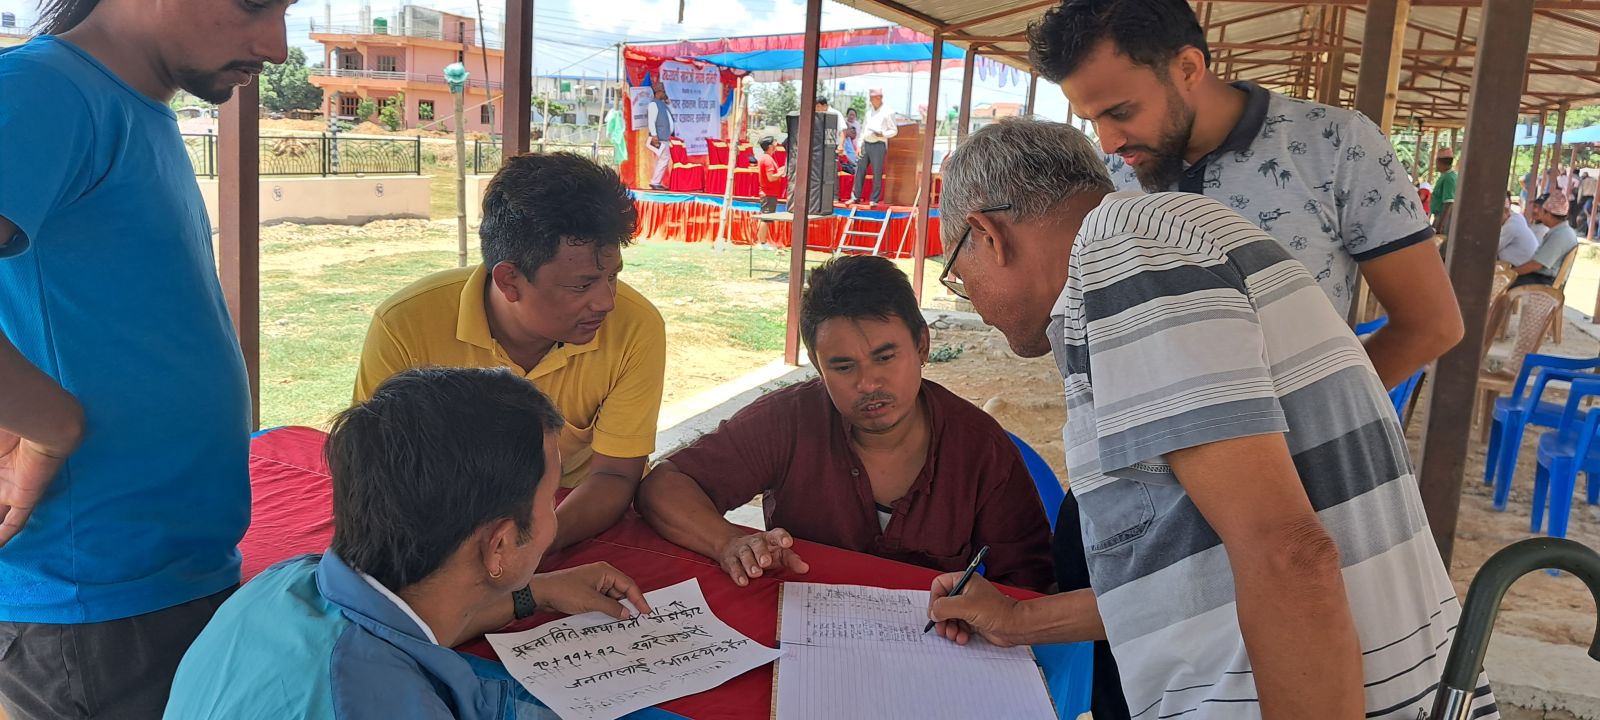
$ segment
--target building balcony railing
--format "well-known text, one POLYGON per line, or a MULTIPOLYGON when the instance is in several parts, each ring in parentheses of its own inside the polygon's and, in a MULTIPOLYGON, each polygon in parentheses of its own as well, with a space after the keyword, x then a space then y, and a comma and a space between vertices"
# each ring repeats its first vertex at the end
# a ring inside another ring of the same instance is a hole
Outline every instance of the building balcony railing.
MULTIPOLYGON (((310 32, 315 33, 372 36, 407 37, 465 44, 474 47, 478 47, 478 39, 475 32, 469 31, 463 33, 455 30, 429 31, 411 30, 402 33, 394 24, 385 25, 376 23, 368 27, 358 24, 328 25, 312 20, 310 24, 310 32)), ((486 39, 483 45, 491 49, 504 50, 503 42, 486 39)))
MULTIPOLYGON (((311 68, 309 71, 312 76, 363 79, 408 81, 441 85, 447 85, 446 78, 441 74, 412 73, 396 71, 362 70, 335 68, 311 68)), ((483 79, 469 79, 468 86, 475 88, 487 88, 495 90, 503 89, 503 81, 491 81, 486 84, 483 79)))

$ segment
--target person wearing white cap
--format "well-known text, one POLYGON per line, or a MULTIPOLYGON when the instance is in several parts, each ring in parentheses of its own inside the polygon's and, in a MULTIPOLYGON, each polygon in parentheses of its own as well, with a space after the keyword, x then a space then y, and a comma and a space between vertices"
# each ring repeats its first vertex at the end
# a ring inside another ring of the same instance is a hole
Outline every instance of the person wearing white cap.
POLYGON ((873 175, 871 204, 879 204, 883 196, 884 176, 884 164, 887 153, 887 141, 898 133, 893 110, 884 103, 882 89, 869 89, 869 109, 858 139, 859 147, 853 190, 850 202, 855 203, 863 199, 863 181, 869 167, 873 175))
POLYGON ((1553 285, 1563 260, 1580 244, 1575 232, 1566 221, 1570 208, 1570 201, 1560 189, 1553 189, 1550 193, 1537 199, 1533 208, 1534 222, 1549 228, 1532 260, 1514 268, 1519 276, 1513 283, 1512 287, 1534 284, 1553 285))

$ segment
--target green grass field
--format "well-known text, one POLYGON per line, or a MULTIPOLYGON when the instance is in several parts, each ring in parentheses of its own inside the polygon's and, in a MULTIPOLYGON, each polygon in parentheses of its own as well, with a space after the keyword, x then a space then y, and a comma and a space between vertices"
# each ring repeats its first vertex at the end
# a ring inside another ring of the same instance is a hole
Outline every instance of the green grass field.
MULTIPOLYGON (((350 229, 327 226, 277 226, 265 229, 262 260, 262 426, 293 424, 321 425, 349 402, 362 343, 374 309, 382 300, 421 276, 456 266, 454 227, 447 223, 397 222, 350 229)), ((669 349, 667 401, 682 398, 755 369, 779 357, 783 348, 785 285, 770 272, 748 277, 747 255, 743 248, 719 253, 704 245, 660 243, 636 245, 626 251, 623 278, 656 304, 667 324, 669 349)), ((757 261, 776 267, 785 256, 766 251, 757 261)))
MULTIPOLYGON (((262 426, 291 424, 321 425, 349 403, 363 339, 374 309, 383 299, 423 276, 456 266, 455 171, 449 158, 426 156, 424 173, 432 176, 430 199, 432 221, 384 221, 359 227, 280 225, 262 228, 262 426)), ((719 253, 707 244, 654 243, 637 245, 625 251, 623 279, 653 301, 665 319, 668 335, 668 360, 665 402, 669 403, 726 382, 781 357, 784 341, 787 251, 755 250, 753 274, 748 247, 735 247, 719 253)), ((936 281, 942 266, 929 260, 925 283, 935 298, 945 294, 936 281)), ((470 262, 478 262, 475 228, 469 236, 470 262)), ((826 254, 810 253, 809 267, 827 258, 826 254)), ((909 274, 913 263, 902 259, 898 264, 909 274)))

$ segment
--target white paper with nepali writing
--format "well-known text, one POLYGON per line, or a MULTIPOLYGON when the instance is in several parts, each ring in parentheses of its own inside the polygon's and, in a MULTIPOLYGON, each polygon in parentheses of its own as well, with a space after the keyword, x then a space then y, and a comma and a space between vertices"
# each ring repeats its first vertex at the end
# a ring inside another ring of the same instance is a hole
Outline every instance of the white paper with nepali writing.
POLYGON ((492 634, 486 637, 515 679, 565 720, 610 720, 640 709, 713 688, 745 672, 775 660, 782 652, 759 644, 725 624, 711 612, 696 579, 644 594, 654 612, 623 621, 596 612, 573 616, 518 633, 492 634))
POLYGON ((923 720, 990 718, 1053 720, 1056 716, 1038 667, 1027 647, 999 648, 976 637, 964 647, 924 631, 929 591, 897 590, 859 586, 788 582, 783 585, 779 639, 784 654, 777 667, 777 720, 881 716, 914 717, 923 720))

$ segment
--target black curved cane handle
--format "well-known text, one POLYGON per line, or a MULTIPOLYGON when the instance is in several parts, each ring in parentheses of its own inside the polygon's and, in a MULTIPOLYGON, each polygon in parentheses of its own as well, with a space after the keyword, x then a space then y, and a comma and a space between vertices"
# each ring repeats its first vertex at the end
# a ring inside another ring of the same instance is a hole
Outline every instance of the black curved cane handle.
MULTIPOLYGON (((1480 675, 1500 603, 1509 587, 1523 575, 1541 569, 1554 569, 1569 572, 1584 582, 1600 608, 1600 553, 1581 544, 1567 539, 1542 537, 1520 541, 1500 550, 1485 563, 1471 583, 1453 644, 1447 659, 1436 703, 1434 717, 1438 720, 1449 720, 1466 707, 1480 675)), ((1588 651, 1590 657, 1600 661, 1600 627, 1588 651)))

